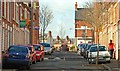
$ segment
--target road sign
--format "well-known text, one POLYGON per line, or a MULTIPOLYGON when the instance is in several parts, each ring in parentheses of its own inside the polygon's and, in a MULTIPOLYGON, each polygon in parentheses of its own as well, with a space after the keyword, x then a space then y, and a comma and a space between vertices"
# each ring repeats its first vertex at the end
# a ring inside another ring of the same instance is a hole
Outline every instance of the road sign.
POLYGON ((39 27, 37 26, 33 28, 35 29, 33 30, 39 30, 39 27))
POLYGON ((25 28, 26 26, 26 20, 20 20, 19 25, 20 28, 25 28))

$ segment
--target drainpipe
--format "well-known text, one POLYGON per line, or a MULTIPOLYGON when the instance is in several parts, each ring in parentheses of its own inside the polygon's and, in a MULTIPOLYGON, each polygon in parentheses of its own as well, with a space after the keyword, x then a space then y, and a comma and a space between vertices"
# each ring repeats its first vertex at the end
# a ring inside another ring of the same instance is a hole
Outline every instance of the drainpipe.
POLYGON ((117 30, 117 39, 116 43, 117 41, 116 48, 116 60, 119 60, 120 62, 120 36, 119 38, 120 34, 119 36, 120 30, 120 20, 118 21, 117 30))

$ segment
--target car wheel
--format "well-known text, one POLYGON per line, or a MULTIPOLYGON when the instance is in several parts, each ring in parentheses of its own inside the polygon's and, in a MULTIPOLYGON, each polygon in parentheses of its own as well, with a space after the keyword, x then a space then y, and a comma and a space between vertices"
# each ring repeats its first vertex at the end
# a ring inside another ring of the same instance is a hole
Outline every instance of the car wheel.
POLYGON ((30 65, 32 65, 32 61, 30 61, 30 65))
POLYGON ((42 60, 40 59, 36 61, 40 62, 42 60))
POLYGON ((38 60, 36 61, 39 62, 42 60, 40 59, 38 60))
POLYGON ((90 60, 89 63, 90 64, 91 64, 90 60))
POLYGON ((51 52, 47 53, 50 55, 51 55, 51 52))
POLYGON ((33 64, 36 64, 36 58, 35 61, 34 60, 33 64))
POLYGON ((92 63, 90 57, 88 60, 89 64, 91 64, 92 63))
POLYGON ((110 63, 110 61, 107 61, 107 63, 110 63))
POLYGON ((41 61, 44 61, 44 58, 42 57, 41 61))
POLYGON ((28 70, 30 69, 30 65, 33 63, 31 62, 30 61, 26 67, 27 71, 28 70))
POLYGON ((88 61, 90 61, 90 58, 88 58, 88 61))

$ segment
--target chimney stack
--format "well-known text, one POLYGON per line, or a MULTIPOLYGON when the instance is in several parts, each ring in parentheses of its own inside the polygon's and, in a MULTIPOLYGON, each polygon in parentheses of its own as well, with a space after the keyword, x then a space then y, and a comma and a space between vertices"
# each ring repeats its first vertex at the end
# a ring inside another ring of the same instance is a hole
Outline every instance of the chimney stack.
POLYGON ((77 7, 78 5, 76 1, 75 6, 75 11, 77 11, 77 7))
POLYGON ((60 41, 58 40, 60 39, 58 35, 56 38, 57 41, 60 41))
POLYGON ((67 42, 69 39, 69 37, 67 35, 66 38, 67 42))
POLYGON ((52 37, 51 31, 49 31, 48 34, 48 36, 52 37))

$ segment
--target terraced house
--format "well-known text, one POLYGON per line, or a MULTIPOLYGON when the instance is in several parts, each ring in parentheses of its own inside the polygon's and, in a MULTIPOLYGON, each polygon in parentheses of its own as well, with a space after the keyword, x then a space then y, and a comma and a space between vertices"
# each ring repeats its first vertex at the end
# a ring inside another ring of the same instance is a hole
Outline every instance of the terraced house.
POLYGON ((105 5, 106 13, 105 11, 102 15, 102 18, 104 22, 101 27, 101 30, 99 35, 100 37, 99 36, 100 41, 99 39, 100 43, 100 44, 104 45, 108 47, 108 45, 111 39, 112 40, 113 40, 114 45, 115 43, 116 52, 114 52, 114 58, 118 59, 116 60, 120 59, 120 56, 117 54, 120 54, 120 32, 119 27, 120 29, 119 24, 118 22, 120 18, 120 3, 116 0, 117 1, 106 3, 105 5))
MULTIPOLYGON (((107 48, 110 41, 111 40, 113 40, 113 42, 115 45, 116 51, 114 53, 113 57, 117 60, 119 59, 120 61, 120 4, 118 0, 113 1, 111 0, 107 1, 109 0, 105 0, 103 1, 101 0, 101 2, 102 3, 104 3, 103 6, 103 7, 105 11, 101 14, 100 18, 101 18, 102 23, 100 27, 99 39, 99 43, 102 45, 105 45, 107 48)), ((76 9, 77 4, 75 4, 75 10, 76 8, 75 16, 76 16, 75 19, 75 29, 76 27, 75 31, 76 30, 75 32, 77 44, 78 44, 82 41, 78 40, 83 37, 80 37, 80 33, 82 36, 83 31, 80 30, 80 26, 85 25, 87 24, 80 19, 81 18, 80 13, 87 8, 77 8, 76 9), (78 28, 79 25, 79 30, 78 28), (80 14, 77 14, 78 13, 80 14)), ((94 32, 93 35, 95 36, 92 36, 92 30, 91 33, 89 31, 89 35, 91 35, 91 37, 94 37, 93 40, 96 44, 97 42, 98 37, 95 35, 98 33, 94 32)), ((97 6, 100 6, 98 5, 100 2, 97 1, 97 0, 95 0, 94 5, 94 7, 97 7, 97 9, 101 8, 97 6)), ((93 27, 91 26, 90 25, 89 23, 89 26, 90 27, 93 27)), ((85 40, 84 38, 83 40, 85 40)))
POLYGON ((39 2, 37 0, 34 2, 19 2, 16 0, 11 1, 13 0, 8 1, 6 0, 0 0, 2 1, 1 4, 1 9, 2 17, 1 21, 0 26, 3 26, 0 29, 0 31, 2 35, 0 35, 1 39, 1 41, 0 39, 1 43, 0 46, 2 47, 2 51, 6 50, 10 45, 17 44, 30 44, 30 28, 31 30, 30 26, 31 22, 30 16, 32 15, 32 22, 33 26, 32 33, 33 38, 32 36, 32 42, 33 44, 37 44, 39 40, 38 41, 39 35, 39 31, 34 28, 39 27, 39 2), (30 4, 31 4, 33 12, 31 14, 30 4))
POLYGON ((94 37, 93 33, 94 35, 93 31, 92 26, 91 24, 86 22, 82 20, 82 16, 80 15, 88 8, 78 8, 78 5, 76 1, 75 8, 75 35, 76 45, 80 44, 81 43, 86 43, 93 42, 94 38, 93 35, 94 37))

